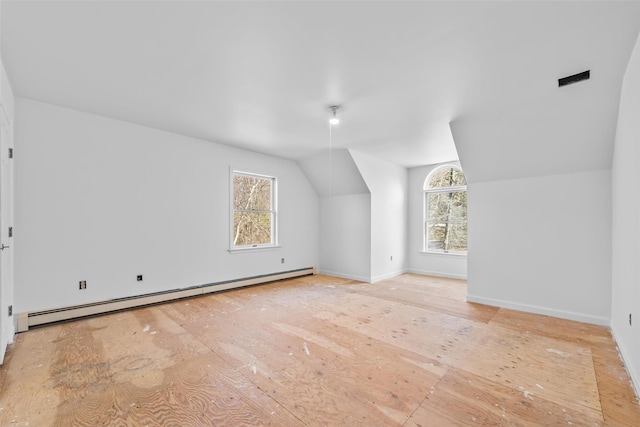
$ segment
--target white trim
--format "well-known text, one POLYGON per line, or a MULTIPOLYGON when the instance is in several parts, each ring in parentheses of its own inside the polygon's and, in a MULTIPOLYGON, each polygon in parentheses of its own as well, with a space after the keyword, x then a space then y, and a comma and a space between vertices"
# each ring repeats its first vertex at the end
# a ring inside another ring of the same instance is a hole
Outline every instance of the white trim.
POLYGON ((244 253, 264 251, 280 249, 282 248, 282 246, 276 245, 258 245, 254 247, 237 247, 232 249, 228 249, 228 252, 232 254, 237 253, 244 253))
POLYGON ((396 277, 403 274, 407 272, 407 270, 402 269, 404 270, 401 270, 385 274, 378 276, 372 277, 371 282, 372 283, 378 282, 379 281, 396 277))
POLYGON ((455 274, 450 273, 446 272, 441 272, 424 270, 412 269, 408 269, 407 272, 417 274, 429 276, 433 276, 447 278, 465 280, 467 280, 467 275, 455 274))
POLYGON ((423 193, 430 193, 428 194, 436 193, 440 193, 461 192, 466 192, 467 190, 467 186, 465 185, 459 186, 461 185, 457 186, 443 187, 436 187, 423 190, 423 193))
POLYGON ((234 168, 231 166, 229 166, 229 179, 228 183, 229 193, 229 203, 228 208, 229 215, 228 222, 229 226, 228 245, 228 249, 230 250, 234 248, 234 232, 233 234, 234 226, 234 182, 233 178, 234 174, 234 168))
POLYGON ((632 354, 625 348, 623 340, 618 339, 618 334, 616 333, 616 329, 612 327, 611 330, 613 338, 616 343, 620 356, 627 371, 631 379, 631 385, 634 390, 636 395, 636 399, 638 399, 640 395, 640 377, 638 373, 634 368, 634 364, 630 362, 633 360, 632 354))
POLYGON ((229 210, 230 214, 229 219, 229 252, 248 252, 263 249, 268 249, 279 248, 278 232, 279 228, 278 223, 279 219, 278 208, 278 178, 273 175, 268 175, 243 171, 229 166, 229 210), (254 211, 257 212, 269 212, 272 218, 271 225, 271 242, 267 244, 263 244, 252 246, 234 246, 234 220, 236 211, 234 207, 234 175, 267 179, 271 181, 271 211, 254 211))
POLYGON ((372 283, 369 277, 360 276, 356 275, 348 274, 332 271, 324 270, 321 267, 319 270, 319 274, 336 277, 341 278, 349 279, 359 281, 361 282, 372 283))
POLYGON ((453 256, 466 258, 467 256, 467 252, 464 253, 460 252, 450 252, 427 250, 422 250, 418 253, 425 255, 437 255, 447 257, 453 256))
POLYGON ((523 304, 515 302, 483 297, 467 294, 466 301, 471 302, 530 313, 543 315, 587 323, 608 327, 612 326, 609 318, 562 310, 558 310, 545 307, 523 304))
MULTIPOLYGON (((428 226, 429 220, 427 212, 428 212, 428 194, 461 193, 467 193, 467 184, 455 186, 430 188, 429 183, 433 176, 441 169, 457 169, 465 178, 466 183, 466 177, 461 167, 461 166, 449 163, 444 163, 433 168, 427 175, 423 183, 422 192, 422 197, 423 201, 422 206, 422 226, 423 230, 422 235, 422 252, 430 252, 428 248, 428 226)), ((448 224, 468 224, 468 219, 463 221, 459 220, 454 220, 438 221, 448 224)))
MULTIPOLYGON (((462 168, 461 165, 450 163, 443 163, 434 167, 429 173, 425 179, 423 183, 423 192, 426 192, 430 190, 430 188, 425 188, 428 184, 432 177, 438 170, 448 168, 456 169, 460 171, 465 177, 465 183, 466 181, 466 177, 462 168)), ((467 184, 463 186, 445 187, 446 189, 453 188, 464 188, 464 191, 466 191, 467 184)), ((435 188, 441 188, 440 186, 435 188)))
POLYGON ((234 174, 241 175, 248 177, 254 177, 266 179, 274 179, 275 177, 271 175, 257 173, 244 171, 238 169, 232 168, 231 167, 232 177, 234 174))

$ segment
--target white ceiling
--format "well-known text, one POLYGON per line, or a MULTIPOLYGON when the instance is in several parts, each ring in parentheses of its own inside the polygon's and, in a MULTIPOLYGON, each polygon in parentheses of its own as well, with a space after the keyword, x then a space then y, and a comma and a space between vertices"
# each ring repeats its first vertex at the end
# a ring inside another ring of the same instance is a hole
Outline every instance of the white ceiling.
POLYGON ((323 2, 115 1, 2 1, 2 58, 16 95, 190 136, 297 160, 327 152, 329 105, 341 105, 341 124, 334 130, 333 147, 354 149, 408 167, 457 159, 449 124, 460 117, 522 105, 536 104, 546 94, 557 90, 557 78, 589 69, 619 97, 620 82, 640 26, 640 2, 403 2, 327 1, 323 2))

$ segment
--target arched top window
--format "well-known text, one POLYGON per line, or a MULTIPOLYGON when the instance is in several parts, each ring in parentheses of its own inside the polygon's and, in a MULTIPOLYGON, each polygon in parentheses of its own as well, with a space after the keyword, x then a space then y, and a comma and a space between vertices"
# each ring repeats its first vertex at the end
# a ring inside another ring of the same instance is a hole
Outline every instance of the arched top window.
POLYGON ((424 184, 424 190, 437 189, 445 187, 457 187, 466 186, 466 180, 464 174, 460 168, 454 165, 445 165, 436 168, 429 174, 424 184))
POLYGON ((434 169, 427 177, 424 184, 424 241, 423 250, 429 252, 466 254, 467 248, 467 204, 466 181, 463 171, 457 165, 443 165, 434 169))

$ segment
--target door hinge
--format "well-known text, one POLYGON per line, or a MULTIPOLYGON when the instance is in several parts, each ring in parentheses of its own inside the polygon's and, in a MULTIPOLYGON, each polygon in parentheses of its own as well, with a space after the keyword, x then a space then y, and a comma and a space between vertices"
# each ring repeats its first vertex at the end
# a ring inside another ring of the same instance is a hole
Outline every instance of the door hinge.
POLYGON ((14 306, 10 305, 8 307, 8 316, 12 316, 13 314, 13 307, 14 306))
POLYGON ((8 237, 11 237, 9 238, 13 237, 13 227, 9 227, 8 232, 8 237))
POLYGON ((13 148, 9 148, 8 158, 9 157, 11 160, 13 157, 13 148))

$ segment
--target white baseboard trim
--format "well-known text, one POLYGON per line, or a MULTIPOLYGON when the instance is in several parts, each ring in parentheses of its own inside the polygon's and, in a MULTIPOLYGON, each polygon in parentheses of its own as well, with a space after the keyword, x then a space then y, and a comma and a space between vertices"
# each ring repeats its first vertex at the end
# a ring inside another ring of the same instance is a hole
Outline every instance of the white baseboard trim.
POLYGON ((636 399, 640 398, 640 377, 637 372, 633 363, 632 355, 626 348, 623 340, 619 339, 619 335, 614 327, 612 325, 611 329, 613 337, 617 345, 618 349, 628 373, 631 379, 631 384, 636 394, 636 399))
POLYGON ((590 315, 538 306, 523 304, 515 302, 476 296, 467 294, 466 301, 504 308, 531 313, 543 315, 587 323, 603 326, 610 327, 611 323, 610 319, 603 317, 590 315))
POLYGON ((6 342, 0 342, 0 365, 4 364, 4 359, 6 352, 7 346, 14 342, 14 338, 13 319, 16 316, 10 316, 7 323, 11 323, 5 332, 7 333, 6 342))
POLYGON ((227 290, 308 275, 315 274, 315 268, 311 267, 301 269, 214 283, 193 287, 111 300, 73 306, 64 307, 48 310, 18 313, 17 332, 24 332, 30 327, 40 325, 89 316, 97 315, 137 307, 155 304, 227 290))
POLYGON ((444 273, 432 272, 419 270, 407 269, 400 270, 385 274, 369 278, 367 277, 349 274, 333 271, 320 269, 319 273, 324 275, 355 280, 368 283, 376 283, 376 282, 396 277, 406 273, 412 273, 424 275, 466 280, 466 276, 456 275, 444 273))
POLYGON ((456 279, 467 280, 467 275, 463 275, 444 272, 431 271, 425 270, 412 269, 408 269, 407 272, 417 274, 440 277, 456 279))
POLYGON ((398 271, 397 271, 378 276, 376 276, 371 279, 371 283, 374 283, 379 281, 388 279, 396 277, 403 274, 407 272, 407 270, 400 270, 398 271))
POLYGON ((354 280, 368 283, 372 283, 370 277, 361 276, 344 273, 333 271, 320 269, 319 274, 336 277, 354 280))

